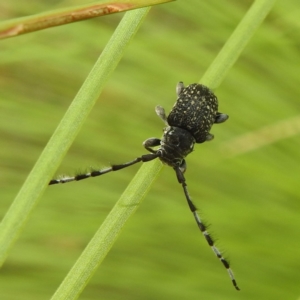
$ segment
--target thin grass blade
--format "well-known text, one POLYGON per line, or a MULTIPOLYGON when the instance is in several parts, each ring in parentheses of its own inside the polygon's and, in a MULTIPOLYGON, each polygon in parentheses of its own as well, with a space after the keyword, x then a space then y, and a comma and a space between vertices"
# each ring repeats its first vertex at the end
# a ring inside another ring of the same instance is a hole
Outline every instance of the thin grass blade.
POLYGON ((168 2, 175 1, 175 0, 118 0, 110 1, 104 0, 83 5, 54 10, 43 13, 33 15, 2 22, 0 24, 0 39, 11 37, 44 29, 76 22, 109 14, 118 13, 143 7, 151 6, 168 2))
POLYGON ((89 243, 86 248, 63 281, 58 289, 51 299, 54 300, 76 299, 84 288, 113 245, 121 231, 127 221, 137 209, 143 199, 162 168, 162 164, 158 161, 151 161, 140 168, 120 198, 99 229, 89 243))
POLYGON ((81 127, 95 103, 107 81, 123 55, 127 46, 133 37, 149 10, 149 7, 132 11, 126 13, 104 50, 85 81, 57 128, 32 170, 2 221, 0 225, 0 265, 2 265, 10 249, 20 234, 27 221, 30 214, 34 208, 64 156, 74 140, 81 127))
POLYGON ((201 83, 208 86, 213 90, 219 86, 224 79, 228 72, 237 60, 242 52, 245 48, 254 34, 270 11, 275 4, 276 0, 256 0, 252 5, 221 50, 207 70, 201 80, 201 83))

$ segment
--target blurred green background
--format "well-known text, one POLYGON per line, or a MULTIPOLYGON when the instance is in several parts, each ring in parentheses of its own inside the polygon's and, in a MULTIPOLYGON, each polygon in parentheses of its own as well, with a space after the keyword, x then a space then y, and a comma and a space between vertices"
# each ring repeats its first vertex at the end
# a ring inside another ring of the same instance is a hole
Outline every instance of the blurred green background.
MULTIPOLYGON (((172 169, 165 167, 144 202, 129 222, 109 254, 81 295, 82 299, 300 299, 300 256, 299 179, 300 84, 299 77, 300 55, 300 9, 298 0, 279 1, 216 92, 221 111, 231 116, 228 122, 213 127, 214 141, 196 146, 196 151, 187 158, 188 168, 186 175, 189 191, 203 218, 210 224, 210 231, 230 262, 242 292, 235 292, 224 268, 214 255, 201 235, 189 210, 181 188, 172 169)), ((142 142, 149 137, 161 137, 163 124, 154 111, 155 105, 162 105, 168 113, 176 100, 175 87, 178 80, 190 84, 198 81, 251 5, 252 1, 210 1, 188 0, 153 7, 105 89, 57 173, 72 174, 90 167, 101 167, 130 160, 144 153, 142 142)), ((0 179, 1 191, 0 212, 3 217, 41 152, 121 18, 123 14, 116 14, 33 33, 1 41, 0 48, 0 179)), ((49 299, 117 200, 140 166, 133 167, 98 178, 48 188, 0 272, 0 299, 49 299)), ((32 1, 25 3, 12 0, 0 3, 0 18, 4 20, 75 4, 82 1, 32 1)))

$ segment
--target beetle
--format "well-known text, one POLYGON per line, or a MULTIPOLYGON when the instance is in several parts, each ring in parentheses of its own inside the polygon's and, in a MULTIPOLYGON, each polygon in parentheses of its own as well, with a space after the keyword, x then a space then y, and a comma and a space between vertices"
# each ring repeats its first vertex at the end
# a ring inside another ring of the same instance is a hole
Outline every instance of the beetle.
POLYGON ((112 171, 116 171, 130 166, 140 162, 147 162, 157 158, 163 163, 173 168, 176 174, 178 182, 182 185, 183 190, 190 209, 202 234, 213 251, 227 270, 231 280, 236 290, 240 290, 237 284, 229 263, 215 245, 215 242, 207 230, 207 227, 201 219, 193 202, 188 192, 186 181, 184 174, 186 170, 186 164, 185 157, 192 152, 196 143, 201 143, 212 140, 214 137, 210 132, 212 126, 216 123, 223 123, 228 119, 228 115, 218 112, 218 100, 214 93, 207 87, 201 84, 194 83, 185 87, 182 81, 176 85, 177 100, 168 116, 167 117, 163 107, 159 106, 155 107, 156 114, 163 120, 166 126, 163 131, 163 135, 161 139, 157 138, 149 138, 143 142, 143 147, 151 153, 140 156, 131 161, 122 164, 114 165, 104 169, 98 170, 92 170, 88 173, 78 174, 72 177, 64 177, 50 180, 49 185, 81 180, 102 175, 112 171))

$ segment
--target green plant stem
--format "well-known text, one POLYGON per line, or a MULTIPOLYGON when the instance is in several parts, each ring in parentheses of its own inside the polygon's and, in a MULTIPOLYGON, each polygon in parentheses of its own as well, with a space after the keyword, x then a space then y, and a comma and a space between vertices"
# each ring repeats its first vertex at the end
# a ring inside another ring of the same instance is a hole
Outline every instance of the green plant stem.
POLYGON ((261 24, 272 8, 276 1, 277 0, 256 0, 252 5, 221 50, 207 70, 201 80, 201 83, 208 86, 213 90, 217 88, 221 83, 224 79, 227 73, 236 61, 258 28, 261 24))
POLYGON ((35 165, 2 221, 0 227, 0 265, 2 265, 10 249, 22 230, 31 212, 37 203, 70 146, 99 96, 107 80, 119 62, 127 46, 139 27, 142 21, 148 12, 150 8, 145 8, 127 12, 82 86, 50 140, 35 165))
POLYGON ((76 299, 86 285, 88 281, 111 248, 129 217, 134 213, 161 169, 162 169, 162 164, 158 161, 152 161, 142 166, 132 180, 102 225, 91 240, 86 248, 68 274, 56 292, 51 299, 54 300, 67 300, 76 299))

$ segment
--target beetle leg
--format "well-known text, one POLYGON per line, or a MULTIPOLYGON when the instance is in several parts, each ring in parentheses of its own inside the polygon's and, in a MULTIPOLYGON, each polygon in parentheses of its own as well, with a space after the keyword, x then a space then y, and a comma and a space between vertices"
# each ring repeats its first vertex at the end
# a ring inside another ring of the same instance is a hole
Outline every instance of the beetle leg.
POLYGON ((156 153, 156 151, 151 148, 153 147, 160 146, 160 144, 161 140, 157 138, 150 138, 148 139, 143 142, 143 146, 150 152, 152 153, 156 153))

